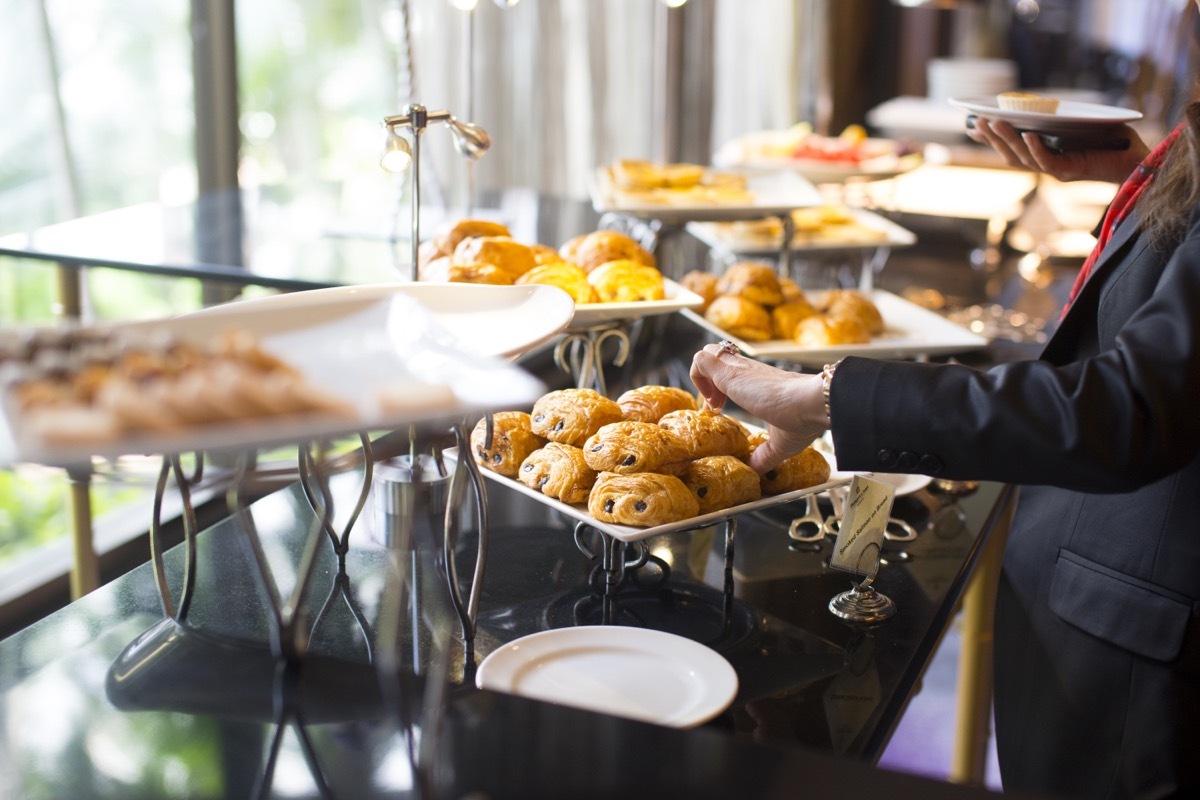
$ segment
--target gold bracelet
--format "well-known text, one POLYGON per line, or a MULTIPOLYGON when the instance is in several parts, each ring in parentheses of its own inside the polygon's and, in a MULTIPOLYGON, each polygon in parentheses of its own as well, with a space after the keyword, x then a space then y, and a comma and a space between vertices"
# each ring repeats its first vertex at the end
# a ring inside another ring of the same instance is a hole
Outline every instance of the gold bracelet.
POLYGON ((842 361, 840 359, 832 364, 826 364, 823 368, 820 374, 821 380, 821 389, 824 402, 824 408, 829 427, 832 424, 830 402, 830 396, 831 384, 836 370, 842 361))

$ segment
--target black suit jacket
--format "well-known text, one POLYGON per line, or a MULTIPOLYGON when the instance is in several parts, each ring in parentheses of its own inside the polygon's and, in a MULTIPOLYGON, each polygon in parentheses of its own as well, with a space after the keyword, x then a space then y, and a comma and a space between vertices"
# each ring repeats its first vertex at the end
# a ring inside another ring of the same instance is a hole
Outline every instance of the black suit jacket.
POLYGON ((1081 292, 1038 360, 978 371, 966 367, 845 359, 831 386, 831 415, 839 468, 926 473, 941 477, 994 480, 1022 484, 997 602, 995 715, 998 751, 1004 787, 1083 797, 1200 797, 1200 312, 1200 223, 1168 246, 1155 247, 1139 231, 1135 216, 1120 225, 1081 292))

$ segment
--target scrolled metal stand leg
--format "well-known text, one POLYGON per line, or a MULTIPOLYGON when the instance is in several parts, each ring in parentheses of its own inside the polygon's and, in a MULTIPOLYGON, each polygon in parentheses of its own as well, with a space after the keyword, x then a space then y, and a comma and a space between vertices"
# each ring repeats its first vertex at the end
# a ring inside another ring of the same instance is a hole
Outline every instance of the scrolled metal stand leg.
POLYGON ((155 492, 150 538, 151 562, 164 614, 181 624, 185 622, 194 591, 196 564, 196 545, 197 523, 192 503, 188 478, 184 475, 179 455, 164 456, 155 492), (176 479, 176 485, 180 493, 183 507, 182 516, 184 531, 185 565, 178 609, 172 600, 163 557, 162 507, 169 477, 173 472, 176 479))
POLYGON ((736 519, 731 517, 725 521, 724 583, 723 590, 722 625, 722 635, 728 635, 732 628, 734 593, 734 560, 737 524, 736 519))
MULTIPOLYGON (((472 664, 474 659, 474 643, 479 596, 481 592, 486 565, 489 524, 487 510, 485 482, 480 468, 472 457, 459 459, 470 478, 475 495, 477 516, 479 528, 475 565, 467 601, 463 601, 454 554, 457 537, 457 527, 454 523, 454 503, 448 502, 445 513, 444 555, 451 598, 460 621, 464 645, 464 664, 472 664)), ((460 424, 453 429, 459 453, 469 453, 469 438, 464 426, 460 424)), ((458 474, 457 468, 451 477, 450 498, 456 497, 455 481, 458 474)))

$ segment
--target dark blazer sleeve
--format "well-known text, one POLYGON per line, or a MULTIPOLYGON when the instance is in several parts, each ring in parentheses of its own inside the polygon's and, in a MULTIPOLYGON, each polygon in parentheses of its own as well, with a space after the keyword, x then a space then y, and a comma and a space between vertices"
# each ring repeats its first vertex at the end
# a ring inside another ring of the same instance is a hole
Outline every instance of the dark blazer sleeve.
POLYGON ((833 442, 841 469, 924 473, 943 477, 1048 485, 1089 492, 1126 492, 1167 475, 1195 459, 1200 451, 1200 225, 1194 225, 1168 253, 1137 236, 1124 241, 1119 252, 1103 260, 1038 360, 1008 364, 982 371, 959 365, 900 363, 847 357, 837 370, 830 394, 833 442))

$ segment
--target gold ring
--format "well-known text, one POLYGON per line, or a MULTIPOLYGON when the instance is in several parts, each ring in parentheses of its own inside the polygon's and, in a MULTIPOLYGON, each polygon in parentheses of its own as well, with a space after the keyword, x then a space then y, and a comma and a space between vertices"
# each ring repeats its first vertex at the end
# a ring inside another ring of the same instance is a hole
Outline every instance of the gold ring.
POLYGON ((719 353, 735 355, 740 355, 740 349, 736 344, 729 340, 722 340, 718 345, 719 349, 719 353))

